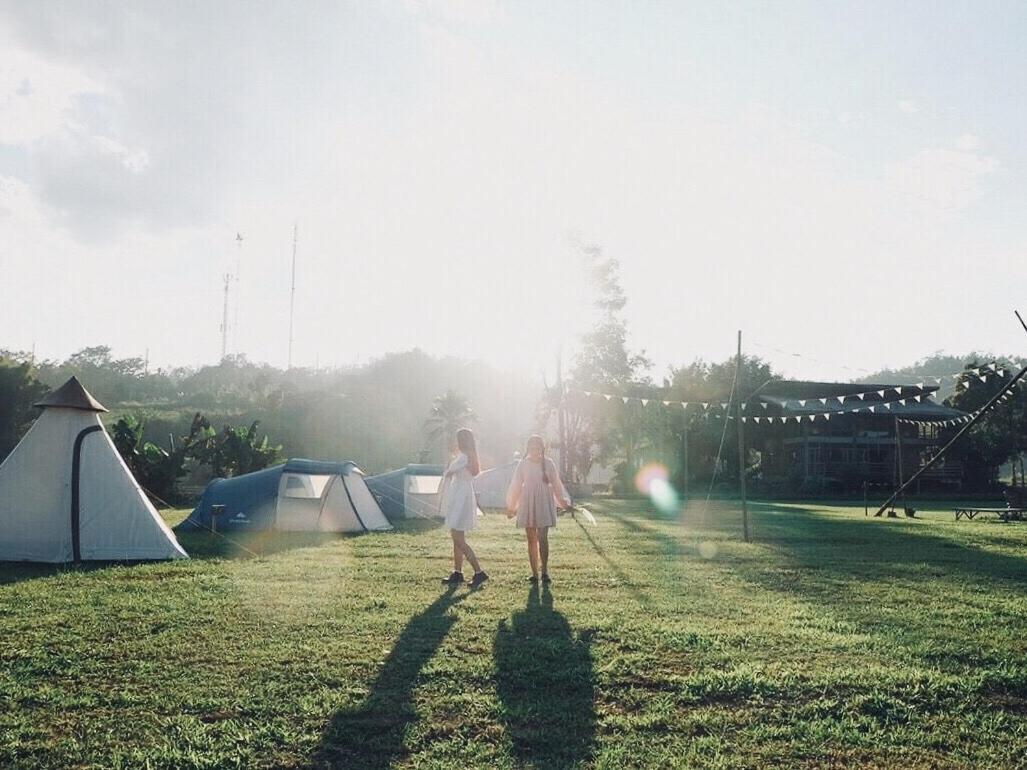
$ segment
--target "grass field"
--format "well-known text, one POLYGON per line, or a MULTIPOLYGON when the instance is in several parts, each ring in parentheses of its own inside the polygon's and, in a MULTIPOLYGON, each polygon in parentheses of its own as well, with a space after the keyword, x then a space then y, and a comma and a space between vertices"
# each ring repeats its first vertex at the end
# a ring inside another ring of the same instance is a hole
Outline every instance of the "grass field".
POLYGON ((449 571, 446 533, 423 523, 390 533, 352 537, 261 537, 239 546, 202 535, 181 538, 194 558, 190 562, 72 568, 0 564, 0 767, 429 767, 1008 767, 1027 766, 1027 524, 951 521, 951 513, 928 513, 925 521, 865 519, 861 508, 776 504, 753 505, 756 543, 741 543, 738 510, 725 502, 687 512, 682 521, 663 518, 636 502, 596 503, 596 527, 563 517, 552 539, 554 585, 544 593, 528 589, 523 541, 504 517, 488 516, 472 541, 494 579, 481 590, 445 592, 438 580, 449 571))

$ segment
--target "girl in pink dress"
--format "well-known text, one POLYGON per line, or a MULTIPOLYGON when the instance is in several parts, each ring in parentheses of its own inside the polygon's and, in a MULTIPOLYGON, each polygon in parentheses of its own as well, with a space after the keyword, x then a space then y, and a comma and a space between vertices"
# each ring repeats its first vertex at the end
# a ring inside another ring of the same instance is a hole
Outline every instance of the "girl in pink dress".
POLYGON ((557 504, 565 508, 570 507, 570 500, 560 478, 555 463, 545 455, 545 442, 541 436, 533 435, 528 439, 525 456, 518 465, 507 493, 508 517, 516 516, 518 527, 526 530, 529 558, 532 575, 530 582, 538 584, 540 563, 542 582, 548 584, 551 580, 548 571, 549 546, 548 541, 548 528, 556 526, 557 504))

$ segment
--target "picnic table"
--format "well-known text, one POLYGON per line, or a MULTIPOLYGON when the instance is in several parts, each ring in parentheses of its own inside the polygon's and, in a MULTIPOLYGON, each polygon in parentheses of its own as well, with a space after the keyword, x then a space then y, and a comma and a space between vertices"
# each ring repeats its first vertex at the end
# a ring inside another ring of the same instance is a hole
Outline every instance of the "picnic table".
POLYGON ((1027 518, 1027 508, 1019 507, 1003 507, 999 508, 987 507, 964 507, 955 509, 955 519, 958 520, 964 517, 972 521, 978 514, 996 514, 998 518, 1005 522, 1012 521, 1021 521, 1027 518))

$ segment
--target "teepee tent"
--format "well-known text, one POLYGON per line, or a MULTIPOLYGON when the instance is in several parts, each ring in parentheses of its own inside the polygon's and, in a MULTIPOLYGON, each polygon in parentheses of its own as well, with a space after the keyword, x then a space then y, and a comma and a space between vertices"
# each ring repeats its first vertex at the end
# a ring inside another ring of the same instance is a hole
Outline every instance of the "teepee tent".
POLYGON ((354 532, 388 530, 392 528, 364 481, 362 473, 353 462, 328 462, 291 458, 286 463, 229 479, 215 479, 207 487, 196 509, 179 527, 182 531, 203 529, 230 532, 273 530, 281 531, 354 532))
POLYGON ((74 377, 35 405, 43 410, 28 432, 0 467, 0 561, 64 562, 90 560, 155 560, 189 558, 132 476, 103 427, 98 413, 107 411, 74 377))

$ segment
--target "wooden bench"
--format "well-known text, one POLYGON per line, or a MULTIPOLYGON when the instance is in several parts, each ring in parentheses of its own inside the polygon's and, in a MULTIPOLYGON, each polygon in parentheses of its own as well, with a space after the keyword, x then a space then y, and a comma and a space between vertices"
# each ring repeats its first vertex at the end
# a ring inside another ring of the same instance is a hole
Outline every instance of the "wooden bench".
POLYGON ((1005 522, 1012 521, 1021 521, 1027 519, 1027 508, 1017 507, 992 508, 982 507, 955 508, 955 519, 958 520, 964 517, 972 521, 978 514, 995 514, 1001 520, 1005 522))

